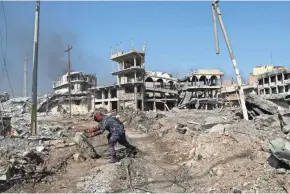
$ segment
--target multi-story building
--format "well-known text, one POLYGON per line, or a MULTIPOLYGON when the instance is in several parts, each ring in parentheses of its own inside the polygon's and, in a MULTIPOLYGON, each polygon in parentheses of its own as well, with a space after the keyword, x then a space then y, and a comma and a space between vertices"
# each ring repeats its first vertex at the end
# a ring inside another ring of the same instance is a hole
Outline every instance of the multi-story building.
POLYGON ((118 111, 128 106, 133 105, 137 109, 143 110, 158 109, 169 109, 177 103, 178 97, 178 92, 174 88, 177 80, 168 74, 159 72, 145 72, 145 49, 142 51, 132 50, 128 52, 118 52, 111 55, 110 59, 117 63, 118 70, 112 73, 112 75, 116 76, 116 84, 108 86, 96 87, 96 97, 95 101, 96 107, 104 107, 110 110, 114 109, 118 111))
POLYGON ((146 98, 146 104, 149 110, 150 109, 154 109, 152 110, 161 109, 170 109, 176 106, 177 106, 178 100, 178 88, 179 84, 177 82, 177 78, 175 78, 170 74, 163 72, 157 72, 147 71, 146 74, 145 78, 146 98))
POLYGON ((0 94, 0 102, 4 102, 9 100, 10 98, 9 94, 6 92, 2 93, 4 94, 0 94))
POLYGON ((288 103, 284 102, 285 97, 289 96, 290 80, 290 69, 280 69, 269 72, 259 75, 257 79, 258 79, 258 85, 257 90, 258 90, 257 94, 264 98, 272 101, 280 105, 285 107, 289 107, 288 103))
POLYGON ((70 72, 71 97, 69 97, 69 86, 68 73, 67 73, 60 77, 55 81, 53 83, 54 94, 49 96, 41 105, 38 110, 44 111, 46 109, 50 109, 46 111, 52 111, 53 113, 57 113, 68 114, 71 108, 72 115, 82 114, 86 114, 91 110, 92 106, 93 93, 89 91, 89 88, 96 85, 96 76, 92 74, 89 74, 81 72, 70 72), (71 100, 71 106, 70 105, 70 98, 71 100))
MULTIPOLYGON (((89 88, 93 87, 96 81, 96 77, 95 75, 81 72, 71 72, 70 75, 71 93, 76 93, 81 92, 88 91, 89 88)), ((53 82, 53 88, 56 94, 57 93, 66 93, 69 91, 68 72, 60 77, 58 77, 56 81, 53 82)))
POLYGON ((253 67, 253 71, 252 75, 255 76, 257 76, 265 73, 275 71, 273 70, 277 70, 286 69, 282 66, 275 66, 272 64, 267 64, 263 65, 259 65, 254 68, 253 67))
POLYGON ((221 81, 222 77, 224 74, 221 70, 217 69, 198 69, 185 77, 182 81, 182 82, 186 82, 182 89, 181 98, 183 98, 180 103, 179 106, 195 107, 196 108, 204 107, 204 108, 208 109, 212 108, 217 105, 218 101, 218 99, 221 89, 221 81))

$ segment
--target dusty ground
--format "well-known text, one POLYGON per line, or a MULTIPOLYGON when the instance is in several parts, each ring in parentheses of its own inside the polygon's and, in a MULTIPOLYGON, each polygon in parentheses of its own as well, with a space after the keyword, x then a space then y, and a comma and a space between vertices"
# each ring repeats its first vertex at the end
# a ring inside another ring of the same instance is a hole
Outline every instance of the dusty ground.
MULTIPOLYGON (((245 121, 233 118, 234 112, 227 110, 215 110, 211 111, 197 110, 184 110, 170 113, 162 112, 163 117, 151 119, 153 123, 143 126, 129 125, 126 130, 129 141, 137 147, 140 151, 136 158, 132 159, 125 158, 116 164, 107 164, 105 156, 107 149, 107 143, 106 134, 90 139, 97 152, 104 157, 96 160, 90 159, 83 161, 75 161, 71 155, 77 153, 79 149, 75 146, 50 149, 45 163, 51 165, 69 157, 67 163, 55 175, 46 177, 42 182, 34 184, 29 183, 17 184, 10 188, 7 192, 97 192, 203 192, 284 192, 284 181, 289 175, 286 169, 275 169, 268 164, 267 160, 270 155, 267 147, 270 140, 276 137, 287 137, 274 127, 270 130, 257 125, 258 121, 245 121), (178 122, 188 126, 187 133, 181 134, 175 128, 178 122), (212 126, 222 123, 224 130, 213 130, 212 126), (130 176, 126 175, 129 169, 130 176), (131 176, 131 187, 129 182, 131 176), (188 122, 196 122, 191 124, 188 122)), ((70 120, 59 119, 58 122, 63 124, 73 131, 81 131, 94 125, 94 121, 88 120, 74 119, 70 120)), ((145 123, 143 118, 134 118, 140 123, 145 123)))

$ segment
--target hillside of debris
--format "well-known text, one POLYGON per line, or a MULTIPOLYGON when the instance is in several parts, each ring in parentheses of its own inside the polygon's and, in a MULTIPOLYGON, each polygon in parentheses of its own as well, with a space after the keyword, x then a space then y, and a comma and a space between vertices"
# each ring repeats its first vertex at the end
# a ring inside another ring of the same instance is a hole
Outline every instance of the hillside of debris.
POLYGON ((106 163, 108 146, 106 135, 89 138, 83 131, 97 124, 92 119, 93 113, 75 118, 63 118, 46 115, 40 116, 38 120, 38 136, 29 136, 30 118, 24 115, 12 119, 12 125, 14 132, 8 137, 1 137, 0 150, 0 192, 148 192, 286 192, 290 192, 289 171, 290 167, 289 118, 288 110, 268 101, 255 96, 246 97, 250 121, 243 120, 240 108, 223 108, 211 110, 191 110, 174 108, 170 111, 155 111, 141 112, 129 107, 118 113, 114 112, 108 112, 104 109, 97 109, 108 115, 115 116, 125 124, 128 140, 138 148, 138 154, 134 158, 126 157, 123 147, 118 144, 117 151, 120 162, 113 164, 106 163))

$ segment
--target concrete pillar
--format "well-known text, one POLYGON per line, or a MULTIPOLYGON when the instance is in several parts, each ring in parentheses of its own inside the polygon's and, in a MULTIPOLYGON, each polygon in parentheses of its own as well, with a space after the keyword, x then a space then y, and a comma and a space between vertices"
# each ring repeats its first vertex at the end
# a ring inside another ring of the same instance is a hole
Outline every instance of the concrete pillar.
POLYGON ((156 111, 156 107, 155 96, 155 92, 153 90, 153 100, 154 98, 153 106, 153 110, 156 111))
POLYGON ((134 64, 135 68, 137 64, 136 60, 136 56, 134 56, 134 64))
POLYGON ((104 90, 102 90, 102 107, 104 107, 104 101, 105 97, 104 90))
POLYGON ((268 79, 269 79, 269 84, 270 86, 272 82, 271 81, 270 75, 268 79))
POLYGON ((145 103, 145 89, 143 85, 141 85, 141 110, 144 111, 145 103))
POLYGON ((118 98, 117 103, 117 112, 121 111, 120 110, 120 105, 119 94, 119 90, 117 88, 117 100, 118 98))
POLYGON ((205 90, 205 97, 208 98, 209 94, 208 90, 205 90))
POLYGON ((137 85, 134 85, 134 102, 136 110, 138 109, 138 104, 137 93, 138 89, 137 91, 137 85))
POLYGON ((118 71, 120 71, 121 70, 120 65, 121 65, 118 61, 118 71))
POLYGON ((108 111, 111 111, 112 109, 111 96, 111 91, 109 88, 108 93, 108 111))
POLYGON ((126 69, 125 68, 125 61, 123 59, 122 64, 122 70, 126 69))
POLYGON ((144 65, 144 58, 141 58, 141 66, 143 69, 144 65))
POLYGON ((137 78, 136 71, 134 73, 134 81, 137 82, 137 78))

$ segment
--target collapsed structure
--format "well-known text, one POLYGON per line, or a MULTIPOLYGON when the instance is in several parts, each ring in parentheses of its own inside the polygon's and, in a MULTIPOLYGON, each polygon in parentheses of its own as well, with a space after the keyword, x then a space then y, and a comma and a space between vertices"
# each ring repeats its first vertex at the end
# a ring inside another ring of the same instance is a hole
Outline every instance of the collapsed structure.
POLYGON ((180 102, 179 106, 183 107, 185 106, 190 107, 210 109, 214 107, 218 104, 218 100, 221 90, 221 80, 224 73, 218 69, 198 69, 187 76, 183 79, 180 81, 185 82, 185 83, 182 89, 181 97, 182 99, 180 102))
POLYGON ((95 75, 81 72, 70 72, 70 80, 71 94, 69 94, 69 84, 68 80, 69 76, 67 73, 58 78, 53 83, 54 94, 50 95, 47 95, 47 99, 42 103, 38 109, 39 112, 51 110, 54 113, 58 113, 65 114, 69 112, 70 106, 69 102, 71 98, 71 110, 73 114, 85 114, 89 112, 92 108, 92 104, 93 94, 89 90, 92 86, 96 85, 96 80, 97 80, 95 75))

